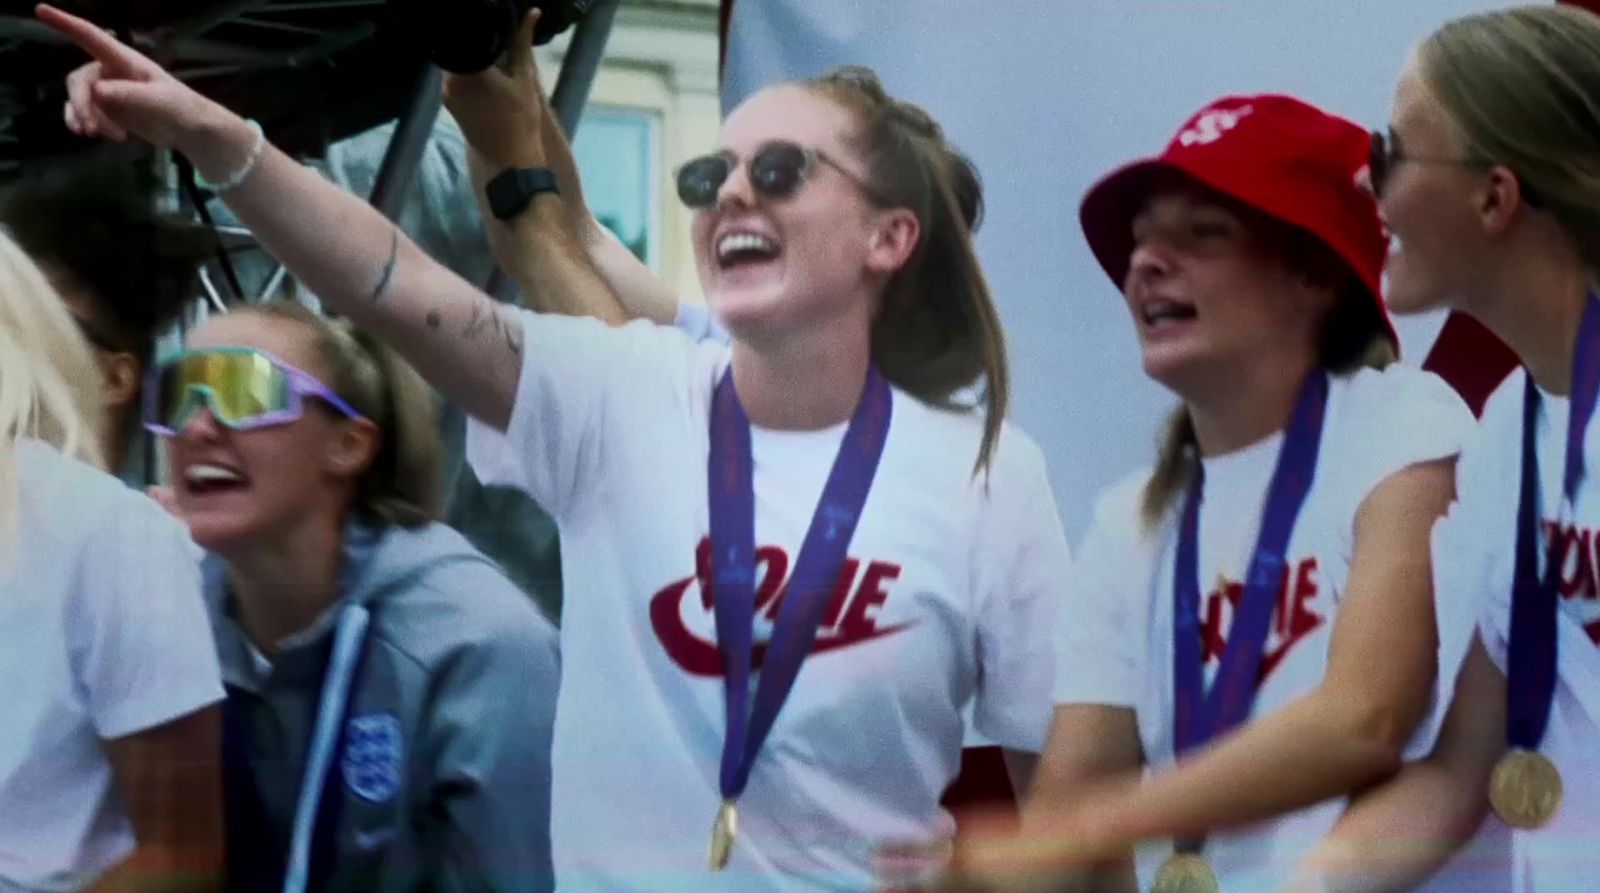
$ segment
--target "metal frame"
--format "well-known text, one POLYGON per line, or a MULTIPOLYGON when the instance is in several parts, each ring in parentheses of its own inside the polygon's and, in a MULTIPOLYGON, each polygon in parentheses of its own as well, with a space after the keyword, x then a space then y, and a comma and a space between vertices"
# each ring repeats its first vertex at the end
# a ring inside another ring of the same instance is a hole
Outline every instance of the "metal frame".
MULTIPOLYGON (((147 34, 141 31, 130 36, 137 46, 170 63, 174 74, 187 79, 265 68, 297 67, 370 38, 376 29, 372 22, 324 33, 294 23, 295 14, 311 11, 384 6, 389 0, 230 0, 147 34), (234 36, 242 30, 305 36, 306 41, 291 48, 264 50, 235 39, 225 40, 211 36, 225 25, 234 36)), ((430 65, 418 81, 414 99, 401 115, 368 200, 391 220, 396 220, 417 173, 442 101, 442 72, 430 65)), ((609 37, 620 0, 596 0, 575 26, 551 99, 561 125, 570 136, 576 131, 609 37)), ((5 15, 0 16, 0 54, 26 43, 62 44, 65 40, 34 18, 5 15)), ((0 107, 0 141, 14 138, 6 131, 11 117, 0 107)), ((226 232, 228 247, 239 248, 237 232, 226 232)), ((171 204, 184 205, 181 194, 168 200, 171 204)), ((0 95, 0 104, 13 102, 0 95)))
MULTIPOLYGON (((413 100, 400 117, 383 158, 368 202, 392 221, 397 221, 419 169, 432 131, 442 107, 443 71, 429 65, 420 79, 413 100)), ((576 132, 604 54, 620 0, 599 0, 576 25, 550 100, 563 129, 570 137, 576 132)), ((508 299, 510 281, 498 266, 492 270, 484 290, 503 300, 508 299)), ((279 264, 255 300, 262 300, 280 287, 287 271, 279 264)), ((260 0, 237 5, 258 8, 260 0)), ((244 234, 234 229, 227 234, 236 238, 244 234)))
MULTIPOLYGON (((371 37, 375 30, 373 23, 322 33, 276 18, 304 11, 382 5, 388 0, 233 0, 162 29, 157 37, 141 33, 132 35, 136 45, 167 63, 175 76, 186 79, 232 74, 252 69, 294 67, 335 53, 371 37), (288 49, 264 50, 236 40, 220 40, 209 35, 226 24, 236 36, 240 28, 306 38, 305 43, 288 49)), ((397 221, 416 178, 442 104, 442 71, 429 65, 418 81, 414 97, 398 119, 367 200, 391 221, 397 221)), ((558 121, 569 136, 575 134, 602 60, 621 0, 597 0, 576 24, 551 99, 558 121)), ((231 300, 220 292, 210 263, 201 268, 202 296, 193 309, 196 314, 225 311, 230 302, 249 301, 226 258, 230 252, 260 248, 259 242, 244 227, 212 225, 199 196, 179 183, 183 173, 176 157, 164 152, 163 171, 169 192, 160 199, 164 207, 198 218, 197 225, 208 225, 217 237, 220 264, 233 294, 231 300)), ((463 463, 461 437, 463 416, 459 408, 445 404, 440 419, 446 445, 446 501, 452 500, 463 463)), ((28 42, 62 43, 56 33, 31 18, 0 15, 0 55, 28 42)), ((280 286, 288 273, 281 264, 275 266, 255 301, 265 299, 280 286)), ((505 290, 506 277, 496 268, 486 289, 498 296, 505 290)), ((0 140, 12 138, 7 129, 12 117, 0 107, 0 140)), ((146 465, 153 465, 155 453, 147 442, 146 465)), ((188 327, 186 318, 179 323, 180 332, 188 327)), ((12 101, 0 93, 0 105, 12 101)))
POLYGON ((443 73, 438 67, 429 65, 421 76, 413 100, 398 119, 395 131, 380 165, 369 199, 372 205, 392 221, 397 221, 407 194, 416 177, 430 136, 442 107, 443 73))
POLYGON ((612 29, 620 0, 598 0, 576 25, 550 100, 563 129, 570 139, 575 133, 604 55, 604 51, 612 29))

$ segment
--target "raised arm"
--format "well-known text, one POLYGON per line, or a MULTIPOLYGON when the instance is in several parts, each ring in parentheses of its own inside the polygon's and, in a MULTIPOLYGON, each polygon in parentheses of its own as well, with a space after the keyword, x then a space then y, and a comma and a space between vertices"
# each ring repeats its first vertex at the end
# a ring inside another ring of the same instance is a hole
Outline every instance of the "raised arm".
MULTIPOLYGON (((84 49, 94 60, 69 76, 65 123, 76 134, 122 140, 134 136, 182 152, 209 183, 226 183, 249 172, 220 196, 270 253, 325 304, 386 339, 447 396, 485 423, 503 429, 509 416, 523 360, 523 334, 515 309, 498 303, 427 256, 377 211, 261 140, 241 117, 190 89, 147 58, 85 20, 45 5, 37 8, 40 19, 84 49)), ((529 217, 559 217, 559 205, 540 201, 529 217)), ((551 225, 551 241, 561 241, 566 230, 551 225)))
POLYGON ((474 192, 497 263, 516 281, 533 310, 594 317, 615 325, 640 317, 668 325, 675 320, 679 301, 673 291, 593 216, 585 200, 573 153, 541 86, 530 42, 538 11, 533 12, 500 65, 475 75, 449 75, 445 87, 446 106, 462 128, 472 149, 469 156, 474 192), (489 210, 484 190, 489 179, 509 168, 548 166, 556 176, 567 213, 568 233, 610 288, 578 290, 553 281, 549 272, 538 264, 539 243, 550 235, 526 214, 508 223, 497 220, 489 210))

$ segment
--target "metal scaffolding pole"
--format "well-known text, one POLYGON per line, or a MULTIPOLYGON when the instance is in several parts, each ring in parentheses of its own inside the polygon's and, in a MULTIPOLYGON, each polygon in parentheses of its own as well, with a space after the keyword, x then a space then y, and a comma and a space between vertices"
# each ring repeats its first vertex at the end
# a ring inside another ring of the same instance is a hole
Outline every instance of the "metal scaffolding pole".
MULTIPOLYGON (((398 118, 369 196, 370 203, 391 221, 398 222, 407 195, 416 178, 442 104, 442 71, 430 64, 420 76, 416 92, 411 102, 398 118)), ((280 263, 269 276, 257 300, 264 300, 282 284, 285 268, 280 263)))
MULTIPOLYGON (((551 99, 557 118, 569 140, 575 139, 576 131, 601 63, 620 0, 599 0, 575 26, 551 99)), ((484 289, 499 300, 508 301, 512 298, 513 287, 503 270, 498 265, 492 269, 484 289)))
POLYGON ((552 95, 551 101, 564 132, 571 138, 575 135, 582 113, 601 63, 620 0, 598 0, 576 26, 552 95))
POLYGON ((421 76, 412 102, 400 116, 379 169, 370 197, 372 205, 392 221, 397 221, 408 191, 414 182, 429 139, 441 108, 443 76, 440 69, 430 64, 421 76))

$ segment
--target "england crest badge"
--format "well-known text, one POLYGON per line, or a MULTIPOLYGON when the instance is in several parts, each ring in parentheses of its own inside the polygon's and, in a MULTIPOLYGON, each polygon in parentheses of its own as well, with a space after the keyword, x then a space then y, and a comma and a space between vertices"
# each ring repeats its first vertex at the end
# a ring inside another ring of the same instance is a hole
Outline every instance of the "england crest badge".
POLYGON ((353 717, 347 724, 342 760, 342 771, 346 786, 357 796, 372 803, 384 803, 393 798, 399 789, 403 762, 403 746, 400 722, 394 713, 384 712, 353 717))

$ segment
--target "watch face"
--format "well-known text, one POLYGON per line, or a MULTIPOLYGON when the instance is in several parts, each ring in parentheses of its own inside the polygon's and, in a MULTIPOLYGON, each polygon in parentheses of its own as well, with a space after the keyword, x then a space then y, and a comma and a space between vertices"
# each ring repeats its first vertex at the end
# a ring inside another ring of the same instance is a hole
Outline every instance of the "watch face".
POLYGON ((558 193, 556 177, 549 169, 541 168, 513 169, 502 172, 491 180, 486 189, 486 193, 492 213, 501 220, 507 220, 520 214, 536 195, 545 192, 558 193))
POLYGON ((530 197, 546 192, 558 192, 557 183, 554 173, 546 168, 517 169, 517 179, 522 192, 530 197))

